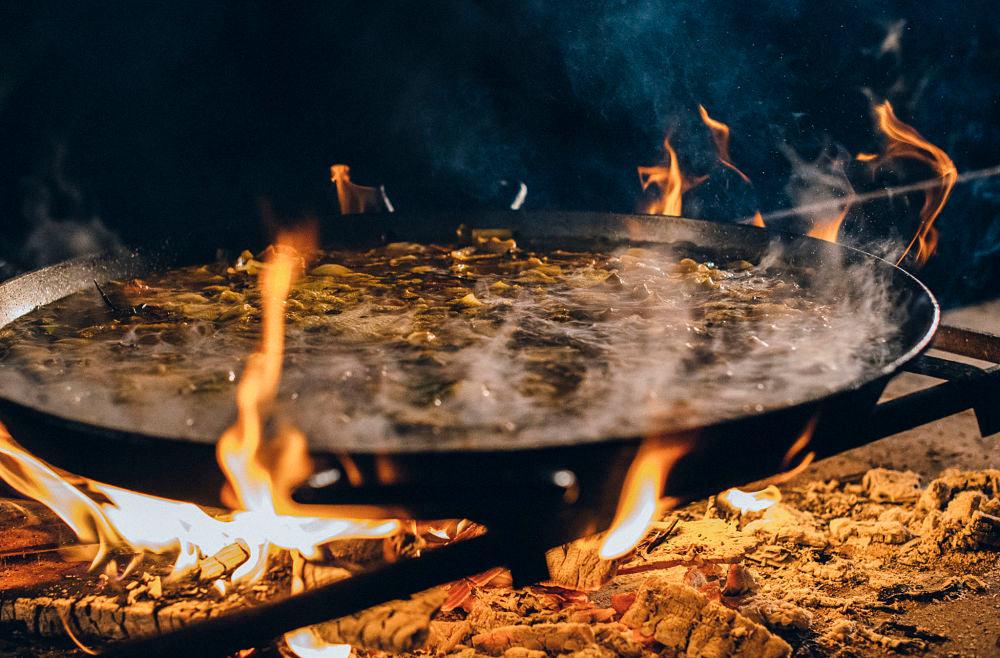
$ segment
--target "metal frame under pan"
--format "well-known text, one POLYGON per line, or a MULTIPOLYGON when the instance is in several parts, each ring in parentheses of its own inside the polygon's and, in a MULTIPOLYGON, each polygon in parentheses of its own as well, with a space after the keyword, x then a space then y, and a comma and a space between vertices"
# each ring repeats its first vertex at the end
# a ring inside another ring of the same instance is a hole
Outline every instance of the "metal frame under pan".
MULTIPOLYGON (((830 395, 793 406, 702 427, 670 439, 687 442, 687 455, 672 469, 666 493, 679 497, 693 497, 772 474, 782 469, 782 459, 811 419, 818 418, 810 448, 822 457, 872 439, 858 428, 858 420, 871 411, 891 375, 926 348, 938 324, 939 308, 929 291, 914 277, 884 261, 858 251, 819 240, 746 226, 685 219, 601 213, 530 212, 488 212, 410 216, 404 214, 333 217, 322 226, 322 242, 359 248, 396 240, 428 242, 454 240, 456 228, 509 230, 518 240, 561 245, 583 240, 590 244, 651 243, 686 243, 686 249, 702 247, 729 257, 758 257, 778 243, 786 260, 818 268, 843 262, 866 263, 881 270, 906 313, 901 326, 901 348, 881 372, 830 395)), ((484 445, 462 450, 441 450, 425 445, 414 451, 351 455, 363 475, 363 487, 351 486, 346 477, 322 487, 306 487, 298 493, 303 502, 392 505, 420 516, 470 516, 484 509, 484 495, 508 496, 511 490, 559 471, 573 472, 584 504, 598 512, 582 527, 567 530, 595 529, 608 522, 625 471, 642 438, 625 436, 567 445, 545 445, 512 451, 501 445, 484 445)), ((214 461, 214 436, 200 442, 84 423, 11 399, 0 391, 0 416, 18 441, 39 457, 71 472, 137 490, 216 505, 223 481, 214 461)), ((32 272, 0 285, 0 327, 38 307, 104 280, 139 275, 153 268, 210 261, 218 248, 240 249, 262 243, 249 231, 215 231, 212 236, 190 236, 176 244, 78 260, 32 272)), ((327 483, 337 479, 338 456, 322 452, 314 455, 327 483)))

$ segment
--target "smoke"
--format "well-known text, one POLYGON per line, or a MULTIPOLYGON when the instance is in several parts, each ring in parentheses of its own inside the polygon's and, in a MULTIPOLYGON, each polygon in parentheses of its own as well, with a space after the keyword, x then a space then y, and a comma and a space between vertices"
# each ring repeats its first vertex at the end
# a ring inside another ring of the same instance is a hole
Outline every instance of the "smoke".
POLYGON ((822 235, 826 239, 836 242, 838 230, 850 208, 855 192, 846 172, 846 167, 852 158, 843 147, 833 145, 827 146, 813 161, 806 161, 788 145, 781 145, 781 150, 789 160, 791 172, 786 185, 786 194, 794 206, 807 206, 829 202, 839 202, 835 208, 822 211, 806 211, 802 215, 807 221, 806 229, 822 235))
MULTIPOLYGON (((635 210, 640 191, 634 167, 659 162, 663 136, 669 132, 685 173, 712 177, 685 198, 686 213, 723 222, 791 205, 786 188, 792 169, 781 144, 812 160, 827 142, 842 144, 851 154, 878 146, 863 88, 892 101, 902 117, 951 154, 961 172, 995 165, 1000 146, 1000 126, 995 111, 996 65, 1000 33, 991 3, 972 1, 957 11, 943 0, 919 4, 900 2, 811 3, 791 0, 760 5, 647 0, 559 3, 528 0, 494 3, 311 5, 275 12, 257 3, 222 2, 206 12, 202 3, 182 0, 155 14, 117 10, 57 12, 55 22, 41 10, 14 24, 0 54, 0 190, 2 201, 36 163, 24 156, 19 134, 64 135, 84 159, 88 195, 106 227, 131 238, 159 226, 161 235, 182 226, 254 221, 255 195, 283 188, 292 198, 304 195, 334 161, 350 163, 364 182, 384 184, 401 212, 510 206, 510 191, 499 190, 499 180, 521 180, 531 189, 525 209, 635 210), (718 169, 709 137, 696 114, 698 103, 732 127, 731 158, 753 180, 751 188, 718 169)), ((943 235, 939 255, 921 275, 956 301, 990 292, 961 272, 959 259, 980 248, 997 213, 988 200, 957 190, 939 223, 943 235)), ((51 211, 55 219, 76 221, 88 232, 93 211, 70 217, 51 211)))
POLYGON ((55 143, 42 163, 39 173, 24 178, 21 182, 21 211, 29 230, 19 250, 21 260, 29 267, 39 267, 68 259, 121 247, 119 239, 99 218, 88 211, 84 192, 65 172, 67 149, 64 144, 55 143))

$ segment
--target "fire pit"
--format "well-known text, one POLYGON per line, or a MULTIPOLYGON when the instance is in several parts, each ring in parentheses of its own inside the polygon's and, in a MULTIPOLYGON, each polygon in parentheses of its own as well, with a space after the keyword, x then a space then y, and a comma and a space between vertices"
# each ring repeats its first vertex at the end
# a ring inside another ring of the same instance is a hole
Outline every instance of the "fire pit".
MULTIPOLYGON (((687 107, 706 152, 668 128, 659 163, 638 167, 639 213, 523 211, 529 185, 486 167, 472 196, 504 195, 506 210, 397 212, 384 187, 357 186, 345 164, 334 164, 323 196, 340 210, 338 217, 295 182, 292 203, 272 180, 253 192, 267 237, 244 223, 191 230, 192 216, 165 240, 132 234, 128 249, 95 218, 72 215, 73 236, 63 239, 48 215, 56 197, 83 206, 54 158, 51 196, 35 178, 25 182, 36 225, 26 237, 24 254, 62 254, 84 242, 111 246, 0 283, 0 484, 0 625, 12 631, 14 651, 119 655, 448 656, 463 658, 846 655, 984 649, 920 614, 960 599, 986 610, 995 591, 1000 530, 1000 472, 990 468, 913 470, 887 457, 823 478, 813 462, 959 414, 974 415, 982 438, 1000 430, 1000 337, 940 323, 940 304, 914 273, 936 253, 939 216, 959 183, 992 179, 1000 169, 980 161, 962 173, 949 154, 898 117, 892 103, 868 94, 876 128, 859 149, 827 143, 800 151, 783 137, 781 175, 729 153, 730 127, 702 104, 687 107), (789 209, 757 193, 781 178, 789 209), (887 395, 916 376, 937 380, 933 386, 887 395), (727 223, 684 218, 685 214, 730 217, 727 223)), ((891 25, 876 57, 899 56, 904 21, 891 25)), ((546 203, 538 207, 628 208, 630 203, 546 203)), ((565 123, 586 133, 589 111, 565 123)), ((279 151, 299 148, 278 130, 279 151)), ((476 132, 473 120, 446 136, 476 132)), ((897 99, 903 78, 884 93, 897 99)))
MULTIPOLYGON (((320 464, 309 481, 290 493, 298 514, 309 514, 310 505, 335 505, 352 512, 373 504, 418 518, 462 517, 483 523, 487 534, 474 533, 433 551, 337 582, 318 586, 286 600, 271 602, 115 649, 124 652, 169 654, 193 643, 219 653, 259 644, 298 626, 348 614, 364 608, 501 565, 511 568, 516 584, 546 580, 548 573, 570 575, 578 589, 594 584, 585 566, 597 558, 594 545, 589 559, 577 556, 581 548, 544 560, 546 550, 609 525, 618 491, 625 485, 622 507, 602 548, 612 556, 626 553, 644 536, 653 510, 644 513, 644 487, 666 482, 665 494, 676 500, 687 499, 801 464, 804 457, 823 456, 965 408, 977 408, 985 434, 994 431, 989 405, 997 374, 937 357, 920 356, 938 319, 933 301, 913 279, 879 261, 869 261, 888 272, 896 298, 907 305, 897 354, 867 378, 823 398, 700 427, 656 434, 643 441, 624 439, 510 449, 494 442, 476 446, 475 450, 376 451, 372 458, 355 451, 351 458, 317 453, 320 464), (938 388, 871 408, 888 378, 898 367, 951 380, 938 388), (871 415, 861 428, 856 420, 863 412, 871 415)), ((206 454, 199 442, 150 436, 78 422, 8 400, 4 419, 31 452, 73 472, 115 485, 149 491, 152 478, 120 466, 135 461, 94 460, 92 455, 142 453, 176 454, 187 472, 206 454)), ((769 234, 752 227, 728 227, 685 220, 660 221, 636 216, 519 215, 484 216, 491 230, 506 218, 506 229, 518 239, 536 227, 545 227, 544 238, 568 240, 583 228, 641 243, 699 238, 748 253, 754 243, 759 255, 779 240, 784 258, 805 260, 822 269, 824 259, 865 260, 866 256, 820 241, 769 234)), ((32 281, 53 297, 90 286, 97 271, 106 279, 141 273, 147 259, 121 256, 73 264, 6 284, 23 295, 32 281), (68 288, 54 290, 52 281, 62 281, 68 288), (67 268, 78 268, 74 276, 65 276, 67 268)), ((243 381, 259 381, 234 428, 243 428, 230 455, 219 452, 223 464, 238 473, 243 466, 239 441, 260 440, 244 433, 258 411, 260 390, 267 390, 265 366, 276 355, 265 329, 261 351, 248 364, 243 381)), ((200 573, 224 575, 249 563, 263 569, 259 551, 268 552, 266 539, 255 549, 240 542, 203 558, 200 573)), ((940 344, 961 353, 995 358, 996 344, 987 337, 944 328, 940 344)), ((204 473, 153 491, 183 500, 187 484, 207 481, 210 468, 204 473)), ((380 222, 368 216, 366 228, 349 222, 346 226, 384 236, 403 224, 380 222)), ((369 520, 347 530, 345 534, 394 532, 395 526, 369 520)), ((253 509, 251 481, 237 488, 238 508, 253 509)), ((129 503, 118 490, 101 485, 96 489, 120 509, 129 503)), ((426 232, 431 225, 454 225, 451 217, 412 223, 426 232)), ((266 328, 270 284, 263 280, 266 328)), ((282 250, 277 251, 269 271, 278 271, 282 250)))

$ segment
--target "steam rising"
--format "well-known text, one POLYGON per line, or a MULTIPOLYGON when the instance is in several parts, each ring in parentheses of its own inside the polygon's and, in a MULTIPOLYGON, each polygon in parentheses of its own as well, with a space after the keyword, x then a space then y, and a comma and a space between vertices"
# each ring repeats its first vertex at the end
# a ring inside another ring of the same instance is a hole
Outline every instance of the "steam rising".
MULTIPOLYGON (((289 326, 279 411, 302 429, 314 447, 349 450, 529 446, 686 428, 818 397, 880 371, 891 354, 899 312, 885 282, 871 266, 816 261, 803 275, 790 275, 782 251, 773 247, 751 269, 737 268, 718 280, 719 289, 693 306, 686 288, 667 276, 685 253, 660 248, 616 250, 608 259, 621 281, 621 290, 611 294, 592 285, 593 273, 585 267, 570 275, 569 285, 548 289, 525 287, 515 296, 496 294, 481 280, 474 293, 483 304, 475 313, 453 315, 434 330, 450 348, 425 350, 417 336, 422 326, 414 309, 388 309, 380 302, 364 302, 335 315, 312 317, 289 326)), ((0 367, 0 378, 9 394, 54 411, 94 422, 211 441, 231 421, 232 383, 237 379, 242 356, 251 350, 255 336, 196 322, 152 339, 127 333, 117 344, 70 356, 14 343, 12 356, 38 362, 37 367, 0 367), (113 360, 133 354, 129 389, 95 384, 113 360), (169 364, 177 360, 196 366, 197 382, 172 375, 169 364)))

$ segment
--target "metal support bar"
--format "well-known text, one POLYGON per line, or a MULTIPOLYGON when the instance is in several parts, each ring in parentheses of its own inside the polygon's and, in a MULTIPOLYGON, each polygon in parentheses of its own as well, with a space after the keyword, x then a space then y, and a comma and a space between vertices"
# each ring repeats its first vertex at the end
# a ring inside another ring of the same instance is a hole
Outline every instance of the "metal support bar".
MULTIPOLYGON (((574 506, 573 488, 549 477, 512 496, 508 493, 505 506, 501 500, 482 500, 484 516, 479 518, 487 524, 487 534, 430 551, 418 558, 407 559, 289 597, 194 624, 170 633, 129 641, 109 649, 101 656, 146 658, 165 656, 192 655, 192 647, 197 647, 196 655, 219 656, 230 655, 242 649, 262 647, 288 631, 352 614, 381 603, 408 596, 431 587, 473 575, 500 565, 510 568, 516 585, 524 585, 543 580, 549 576, 544 553, 550 548, 575 538, 576 527, 560 523, 567 511, 580 518, 592 516, 594 511, 574 506)), ((336 500, 342 492, 336 487, 316 487, 300 490, 301 496, 314 502, 336 500)))
POLYGON ((980 332, 944 325, 940 325, 933 341, 934 348, 972 358, 1000 364, 1000 337, 986 332, 980 332))
MULTIPOLYGON (((984 368, 957 361, 925 354, 918 357, 904 367, 906 371, 938 378, 946 382, 876 405, 869 428, 870 441, 885 437, 970 409, 975 411, 981 435, 985 437, 1000 431, 1000 366, 984 368)), ((934 347, 945 352, 994 363, 1000 363, 1000 337, 942 325, 935 338, 934 347)))
POLYGON ((979 367, 964 363, 924 354, 918 357, 903 367, 905 371, 937 378, 949 381, 966 377, 971 377, 982 375, 986 370, 979 367))
POLYGON ((352 614, 384 602, 408 596, 442 583, 479 573, 505 562, 503 554, 505 540, 488 534, 428 552, 418 558, 409 559, 292 596, 193 624, 166 634, 132 640, 110 648, 100 655, 110 658, 136 658, 171 657, 192 655, 219 656, 231 655, 242 649, 265 646, 284 633, 295 629, 352 614))

